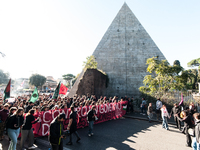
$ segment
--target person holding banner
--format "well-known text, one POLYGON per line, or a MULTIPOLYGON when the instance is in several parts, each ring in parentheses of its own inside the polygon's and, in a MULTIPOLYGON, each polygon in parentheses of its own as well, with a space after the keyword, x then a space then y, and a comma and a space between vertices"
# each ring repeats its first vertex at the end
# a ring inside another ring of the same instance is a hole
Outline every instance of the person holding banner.
POLYGON ((32 126, 32 124, 34 124, 38 122, 40 118, 38 117, 36 121, 35 118, 33 115, 35 112, 34 108, 33 110, 32 108, 26 115, 26 117, 24 121, 24 125, 23 123, 21 133, 21 138, 20 149, 23 150, 24 146, 24 143, 26 140, 28 136, 29 142, 28 146, 29 148, 30 149, 35 149, 37 147, 34 143, 34 136, 32 126))
POLYGON ((81 139, 78 134, 77 131, 77 123, 76 119, 77 115, 76 111, 74 110, 74 106, 71 106, 70 108, 71 110, 69 123, 67 129, 68 130, 70 131, 70 141, 65 145, 72 145, 72 133, 74 133, 76 135, 77 139, 76 143, 77 141, 78 143, 81 139))
POLYGON ((93 134, 93 126, 95 119, 96 116, 95 113, 96 106, 93 105, 91 110, 88 112, 87 119, 89 123, 89 127, 88 136, 94 135, 93 134))

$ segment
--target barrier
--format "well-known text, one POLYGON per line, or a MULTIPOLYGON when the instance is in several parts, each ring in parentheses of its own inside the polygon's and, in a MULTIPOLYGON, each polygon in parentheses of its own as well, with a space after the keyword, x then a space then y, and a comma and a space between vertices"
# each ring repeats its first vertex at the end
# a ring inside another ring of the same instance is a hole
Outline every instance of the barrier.
MULTIPOLYGON (((41 118, 41 122, 39 122, 33 125, 34 135, 37 136, 47 136, 49 132, 50 123, 51 123, 53 119, 57 117, 59 113, 64 113, 66 116, 66 118, 63 124, 64 130, 65 132, 67 129, 68 123, 69 121, 70 109, 61 109, 57 110, 51 110, 43 112, 40 112, 33 115, 36 117, 40 116, 41 118)), ((98 119, 94 124, 96 124, 107 121, 113 119, 119 118, 123 116, 126 112, 127 111, 123 109, 123 105, 125 108, 127 104, 127 102, 123 101, 124 102, 113 103, 97 105, 96 108, 96 112, 98 119)), ((78 114, 77 121, 77 128, 80 128, 88 126, 87 117, 87 113, 91 108, 91 106, 85 106, 83 107, 78 107, 77 110, 77 116, 78 114)))

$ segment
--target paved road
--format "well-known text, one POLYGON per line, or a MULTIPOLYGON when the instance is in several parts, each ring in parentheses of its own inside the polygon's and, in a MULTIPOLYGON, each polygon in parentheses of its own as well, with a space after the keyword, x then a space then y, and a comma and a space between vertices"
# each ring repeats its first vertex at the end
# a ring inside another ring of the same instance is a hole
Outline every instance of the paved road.
MULTIPOLYGON (((73 145, 69 146, 65 145, 65 150, 119 150, 127 150, 131 149, 140 150, 163 150, 161 149, 168 150, 191 150, 191 148, 185 147, 186 140, 185 135, 179 132, 180 131, 173 126, 175 125, 169 125, 170 131, 161 128, 161 124, 156 122, 150 123, 147 121, 135 119, 126 118, 124 119, 113 120, 98 124, 94 126, 94 131, 95 135, 89 138, 87 135, 88 128, 79 129, 78 131, 82 139, 81 139, 80 143, 76 143, 76 137, 73 138, 73 145)), ((38 149, 48 150, 49 147, 46 136, 41 139, 37 140, 38 149)), ((68 139, 65 139, 63 143, 67 143, 68 139)))

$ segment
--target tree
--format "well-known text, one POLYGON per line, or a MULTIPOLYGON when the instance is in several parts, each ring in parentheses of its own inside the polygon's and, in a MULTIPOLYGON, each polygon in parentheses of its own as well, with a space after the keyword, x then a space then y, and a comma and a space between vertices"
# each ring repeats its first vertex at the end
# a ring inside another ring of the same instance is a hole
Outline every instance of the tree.
POLYGON ((67 85, 66 86, 71 88, 73 80, 75 79, 75 76, 72 74, 67 74, 62 76, 64 80, 68 81, 67 82, 67 85))
MULTIPOLYGON (((189 62, 187 64, 188 67, 198 67, 198 69, 195 69, 189 70, 193 75, 194 73, 193 80, 194 81, 196 82, 194 83, 193 81, 192 85, 193 84, 192 86, 194 90, 195 89, 195 85, 197 82, 200 82, 200 58, 198 58, 193 60, 192 60, 189 62)), ((192 78, 190 81, 190 84, 192 82, 192 78)))
POLYGON ((87 60, 83 62, 83 64, 84 68, 89 69, 97 69, 97 63, 94 56, 92 55, 90 56, 89 56, 85 59, 87 60))
POLYGON ((192 67, 199 66, 199 70, 200 68, 200 58, 196 58, 198 59, 195 59, 187 63, 188 68, 189 67, 192 67))
POLYGON ((29 79, 29 84, 36 86, 38 89, 39 85, 41 88, 42 84, 43 86, 46 81, 46 78, 44 76, 37 74, 33 74, 29 79))
POLYGON ((171 90, 181 90, 185 89, 185 86, 183 82, 182 77, 183 76, 179 75, 183 70, 184 69, 180 66, 180 62, 176 60, 173 66, 170 66, 167 60, 159 60, 158 58, 154 57, 147 59, 147 63, 146 64, 148 65, 147 70, 150 74, 145 76, 143 81, 144 85, 139 88, 140 91, 146 94, 148 94, 152 96, 160 96, 165 92, 171 90))
POLYGON ((9 80, 9 73, 4 73, 3 70, 0 69, 0 84, 7 84, 9 80))

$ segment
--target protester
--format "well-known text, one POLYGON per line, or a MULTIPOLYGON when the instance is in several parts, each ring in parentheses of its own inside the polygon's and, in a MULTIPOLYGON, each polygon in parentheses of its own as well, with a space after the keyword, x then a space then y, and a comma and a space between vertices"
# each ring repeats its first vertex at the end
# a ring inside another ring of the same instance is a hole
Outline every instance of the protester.
POLYGON ((37 121, 33 115, 36 112, 34 111, 36 110, 32 109, 30 110, 29 111, 27 115, 26 113, 26 119, 25 117, 24 124, 22 126, 21 134, 21 138, 20 149, 23 150, 24 146, 24 143, 26 140, 28 136, 29 141, 28 146, 29 149, 33 149, 37 147, 34 143, 34 136, 33 132, 32 125, 33 124, 37 123, 39 120, 39 118, 37 118, 37 121))
POLYGON ((179 106, 178 107, 177 103, 174 103, 174 107, 172 109, 170 115, 170 119, 172 115, 173 115, 175 123, 176 123, 177 128, 181 131, 181 124, 180 120, 175 116, 178 115, 179 116, 181 112, 181 110, 179 106))
POLYGON ((89 127, 88 136, 90 136, 94 134, 93 131, 93 126, 95 119, 96 116, 95 113, 96 106, 92 106, 92 109, 88 112, 87 119, 89 123, 89 127))
POLYGON ((141 113, 139 113, 145 115, 146 111, 146 101, 143 97, 142 99, 141 108, 141 113))
POLYGON ((8 149, 11 150, 16 150, 17 140, 18 137, 20 132, 20 128, 22 125, 24 120, 23 115, 23 110, 22 108, 18 108, 18 110, 11 116, 10 117, 8 120, 6 125, 9 138, 11 139, 10 144, 8 149))
POLYGON ((6 104, 4 105, 4 109, 0 110, 0 141, 4 140, 3 139, 3 135, 5 127, 6 123, 5 125, 8 116, 9 114, 9 109, 8 111, 9 106, 10 105, 6 104))
POLYGON ((148 108, 147 113, 149 120, 149 121, 151 124, 151 120, 153 116, 153 112, 152 103, 149 103, 149 104, 148 108))
POLYGON ((167 119, 167 117, 170 118, 166 107, 164 104, 161 109, 161 114, 163 115, 161 115, 163 120, 162 124, 162 128, 166 128, 164 129, 169 130, 167 119))
POLYGON ((76 135, 77 139, 76 143, 77 141, 78 143, 81 139, 78 134, 77 131, 77 123, 76 119, 77 115, 75 110, 74 112, 74 106, 71 106, 70 108, 71 110, 69 123, 67 129, 68 130, 70 131, 70 141, 66 144, 68 145, 72 145, 72 133, 74 133, 76 135))
POLYGON ((161 110, 160 110, 162 107, 162 101, 161 103, 160 98, 158 98, 156 102, 156 110, 157 120, 161 119, 161 110))
POLYGON ((33 109, 31 108, 35 105, 34 104, 33 102, 29 102, 29 105, 26 107, 25 112, 26 113, 28 113, 30 109, 33 109))
POLYGON ((196 109, 193 102, 190 102, 189 109, 189 113, 193 118, 193 115, 196 111, 196 109))
POLYGON ((183 119, 181 119, 176 113, 176 117, 182 122, 184 122, 185 131, 186 137, 186 144, 187 142, 186 146, 188 147, 191 147, 191 138, 188 131, 190 129, 188 128, 193 128, 194 126, 193 121, 192 123, 192 119, 187 110, 185 110, 181 112, 182 116, 183 119))
POLYGON ((192 141, 192 144, 193 150, 200 150, 200 114, 198 113, 194 113, 193 117, 194 117, 196 123, 195 124, 195 136, 192 141))
POLYGON ((65 114, 60 114, 51 122, 50 127, 49 136, 49 140, 51 144, 52 148, 52 150, 63 150, 63 139, 65 136, 64 137, 63 126, 63 122, 65 119, 65 114))

